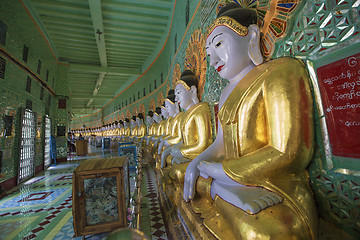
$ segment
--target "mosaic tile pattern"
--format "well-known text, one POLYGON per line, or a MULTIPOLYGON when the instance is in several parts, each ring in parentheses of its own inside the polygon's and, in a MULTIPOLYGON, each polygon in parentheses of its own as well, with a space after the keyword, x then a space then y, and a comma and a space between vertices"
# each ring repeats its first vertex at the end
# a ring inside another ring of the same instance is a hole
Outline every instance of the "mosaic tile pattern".
MULTIPOLYGON (((21 185, 9 191, 7 196, 0 200, 0 239, 9 239, 13 240, 24 239, 82 239, 82 237, 74 237, 72 210, 72 173, 82 160, 89 158, 95 158, 113 156, 118 156, 118 152, 109 150, 105 151, 100 149, 92 148, 89 155, 84 157, 71 156, 68 162, 49 167, 46 171, 30 179, 21 185)), ((151 239, 168 239, 164 222, 159 203, 155 174, 148 165, 142 172, 144 173, 142 192, 142 215, 141 217, 142 227, 149 229, 148 233, 151 239)), ((135 171, 130 171, 130 193, 132 197, 136 189, 135 184, 136 175, 135 171)), ((97 240, 103 239, 108 233, 103 233, 87 236, 86 239, 97 240)))
POLYGON ((147 190, 147 194, 143 196, 148 199, 148 206, 150 214, 150 223, 151 235, 152 239, 157 239, 161 240, 163 239, 167 239, 167 236, 164 222, 159 203, 158 194, 158 190, 156 182, 156 178, 155 174, 152 169, 151 170, 149 166, 146 169, 146 179, 143 180, 146 181, 147 190))

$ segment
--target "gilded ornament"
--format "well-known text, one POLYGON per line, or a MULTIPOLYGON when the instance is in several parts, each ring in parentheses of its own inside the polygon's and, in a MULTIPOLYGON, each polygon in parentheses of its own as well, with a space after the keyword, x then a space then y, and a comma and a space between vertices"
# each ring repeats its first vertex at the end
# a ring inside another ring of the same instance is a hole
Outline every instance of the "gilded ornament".
POLYGON ((206 36, 207 38, 210 34, 216 27, 221 26, 225 26, 231 29, 239 35, 242 36, 246 36, 248 33, 248 28, 242 25, 233 19, 227 16, 222 16, 224 17, 217 18, 208 28, 206 36))

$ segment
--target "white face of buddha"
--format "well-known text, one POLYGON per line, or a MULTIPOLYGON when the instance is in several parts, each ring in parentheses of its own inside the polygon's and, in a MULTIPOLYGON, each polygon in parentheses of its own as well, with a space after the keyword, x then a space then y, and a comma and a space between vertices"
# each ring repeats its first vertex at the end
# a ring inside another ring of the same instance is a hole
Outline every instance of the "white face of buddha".
POLYGON ((176 104, 179 104, 176 102, 173 104, 172 105, 169 101, 165 101, 165 106, 170 116, 174 116, 176 113, 176 104))
POLYGON ((169 116, 169 114, 166 108, 165 107, 161 107, 161 114, 166 120, 169 116))
POLYGON ((206 50, 208 55, 210 59, 210 65, 214 67, 221 77, 230 80, 234 79, 243 70, 249 65, 253 64, 249 56, 249 43, 250 41, 249 34, 246 36, 240 36, 235 32, 227 27, 223 26, 217 26, 206 39, 206 50))
POLYGON ((193 103, 192 96, 193 92, 192 94, 191 88, 190 90, 186 90, 184 86, 181 84, 177 84, 175 88, 175 101, 179 104, 181 108, 186 109, 193 103))
POLYGON ((139 128, 142 124, 142 120, 138 117, 137 116, 136 121, 137 126, 139 126, 139 128))
POLYGON ((146 121, 148 125, 151 125, 153 122, 153 118, 149 116, 146 116, 146 121))
POLYGON ((155 112, 153 118, 156 123, 159 123, 161 120, 161 116, 156 113, 155 112))

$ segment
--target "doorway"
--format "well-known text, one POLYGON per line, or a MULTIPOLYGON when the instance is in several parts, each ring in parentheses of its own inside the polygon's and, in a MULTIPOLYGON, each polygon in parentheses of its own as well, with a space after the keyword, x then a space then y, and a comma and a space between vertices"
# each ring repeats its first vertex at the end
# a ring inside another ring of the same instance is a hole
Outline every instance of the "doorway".
POLYGON ((18 175, 18 184, 25 181, 33 176, 34 176, 34 169, 35 147, 35 138, 36 134, 35 129, 36 131, 35 120, 35 115, 30 109, 25 109, 22 115, 21 138, 21 145, 19 166, 18 175))

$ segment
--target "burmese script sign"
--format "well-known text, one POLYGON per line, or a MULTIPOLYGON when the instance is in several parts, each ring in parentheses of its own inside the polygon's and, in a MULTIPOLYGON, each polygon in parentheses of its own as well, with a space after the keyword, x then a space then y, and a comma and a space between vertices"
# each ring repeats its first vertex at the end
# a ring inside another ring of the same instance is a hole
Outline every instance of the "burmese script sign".
POLYGON ((360 157, 360 53, 351 56, 324 66, 317 69, 318 78, 325 114, 333 155, 340 156, 358 158, 360 157))

